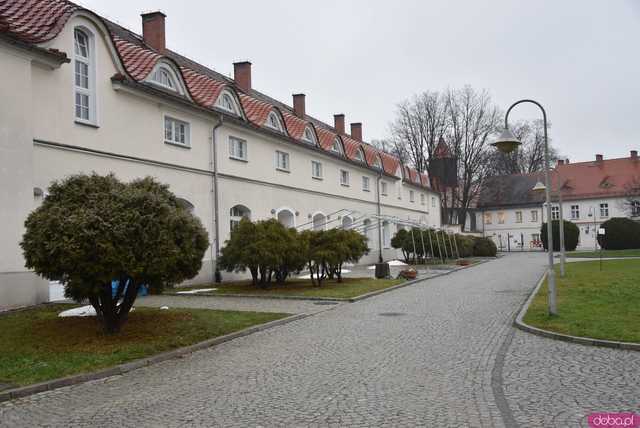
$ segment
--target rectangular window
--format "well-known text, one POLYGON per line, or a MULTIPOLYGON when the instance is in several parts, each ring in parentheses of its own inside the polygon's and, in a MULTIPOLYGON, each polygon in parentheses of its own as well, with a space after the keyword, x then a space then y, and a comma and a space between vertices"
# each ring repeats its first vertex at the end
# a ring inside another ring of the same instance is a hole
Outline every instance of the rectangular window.
POLYGON ((247 161, 247 141, 234 137, 230 136, 229 139, 229 154, 230 158, 240 160, 247 161))
POLYGON ((188 123, 171 117, 165 116, 164 121, 164 131, 165 143, 186 146, 190 146, 189 135, 190 131, 188 123))
POLYGON ((516 223, 522 223, 522 211, 516 211, 516 223))
POLYGON ((363 191, 370 191, 370 178, 365 176, 363 176, 362 179, 362 187, 363 191))
POLYGON ((323 174, 322 163, 315 161, 311 160, 312 172, 312 178, 318 179, 322 179, 323 178, 323 174))
POLYGON ((289 154, 285 152, 280 151, 276 151, 276 169, 289 172, 290 167, 289 154))
POLYGON ((552 211, 552 220, 559 220, 560 217, 559 212, 559 206, 552 206, 551 213, 552 211))
POLYGON ((424 194, 422 194, 420 195, 421 205, 425 205, 426 204, 425 199, 426 201, 426 198, 424 194))
POLYGON ((571 208, 571 218, 574 219, 578 219, 580 218, 580 214, 579 205, 572 205, 571 208))
POLYGON ((497 215, 498 215, 498 223, 500 224, 504 224, 505 220, 505 213, 503 211, 499 211, 497 215))
POLYGON ((75 82, 76 86, 80 88, 89 89, 89 68, 88 64, 80 61, 75 61, 75 82))
POLYGON ((349 186, 349 171, 344 170, 340 170, 340 184, 343 186, 349 186))
POLYGON ((487 224, 492 224, 492 214, 489 212, 485 212, 484 215, 484 223, 487 224))
POLYGON ((381 187, 381 193, 383 196, 387 196, 388 192, 388 186, 386 182, 383 181, 380 183, 381 187))
POLYGON ((537 222, 538 220, 538 214, 537 210, 532 210, 530 214, 531 214, 531 222, 537 222))
POLYGON ((631 214, 633 217, 640 216, 640 201, 636 200, 632 201, 631 200, 630 206, 631 204, 631 214))
POLYGON ((89 100, 89 95, 83 94, 76 92, 75 103, 75 115, 77 119, 88 120, 90 119, 89 100))
POLYGON ((540 234, 538 233, 534 233, 531 235, 532 239, 532 243, 534 246, 538 246, 540 242, 540 234))
POLYGON ((601 218, 605 218, 609 217, 609 210, 608 203, 601 203, 600 206, 600 216, 601 218))
POLYGON ((435 208, 436 206, 436 199, 437 198, 433 197, 431 199, 431 206, 435 208))
POLYGON ((412 202, 412 204, 415 200, 414 195, 414 191, 412 190, 410 190, 409 195, 410 202, 412 202))

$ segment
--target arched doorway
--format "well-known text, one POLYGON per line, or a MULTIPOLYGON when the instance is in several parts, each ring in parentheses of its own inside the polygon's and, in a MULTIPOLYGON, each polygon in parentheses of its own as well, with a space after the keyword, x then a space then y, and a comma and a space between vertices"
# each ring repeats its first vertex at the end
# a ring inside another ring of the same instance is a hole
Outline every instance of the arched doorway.
POLYGON ((288 228, 292 228, 295 227, 295 215, 293 211, 287 208, 281 208, 277 213, 277 220, 283 225, 288 228))
POLYGON ((346 229, 350 229, 353 223, 353 221, 351 217, 349 216, 344 216, 342 219, 342 228, 346 230, 346 229))
POLYGON ((326 216, 322 213, 317 213, 313 215, 313 229, 314 231, 318 231, 325 230, 326 228, 326 216))
POLYGON ((251 220, 251 213, 250 209, 243 205, 236 205, 230 209, 230 230, 234 230, 240 222, 242 218, 247 218, 245 219, 251 220))

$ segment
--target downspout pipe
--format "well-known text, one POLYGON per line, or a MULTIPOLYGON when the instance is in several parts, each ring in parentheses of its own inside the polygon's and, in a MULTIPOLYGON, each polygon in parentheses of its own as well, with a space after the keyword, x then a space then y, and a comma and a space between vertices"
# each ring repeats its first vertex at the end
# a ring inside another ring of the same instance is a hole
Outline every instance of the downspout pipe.
POLYGON ((214 241, 214 245, 213 249, 214 253, 211 261, 212 265, 213 281, 219 284, 222 280, 222 276, 217 263, 220 253, 220 245, 219 238, 220 234, 219 221, 219 201, 217 157, 216 130, 223 124, 223 116, 220 114, 218 123, 212 128, 211 149, 211 154, 212 184, 212 191, 213 195, 212 200, 212 210, 214 214, 213 223, 213 229, 215 234, 214 241))
POLYGON ((381 214, 381 210, 380 181, 382 177, 382 173, 379 173, 377 178, 376 185, 377 202, 378 230, 379 251, 378 258, 378 262, 383 264, 383 254, 382 235, 381 222, 380 218, 381 214))

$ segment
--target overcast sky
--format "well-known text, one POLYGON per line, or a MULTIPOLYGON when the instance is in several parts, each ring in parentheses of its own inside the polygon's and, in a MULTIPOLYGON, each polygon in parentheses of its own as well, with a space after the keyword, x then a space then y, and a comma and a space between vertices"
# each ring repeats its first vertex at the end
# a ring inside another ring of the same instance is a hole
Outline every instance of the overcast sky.
MULTIPOLYGON (((347 122, 362 122, 365 141, 387 137, 396 104, 418 92, 461 87, 468 84, 478 89, 487 89, 502 110, 520 98, 534 98, 545 106, 552 125, 550 135, 561 154, 575 161, 591 160, 595 153, 603 153, 606 158, 627 156, 630 149, 640 149, 640 48, 640 0, 541 0, 524 2, 519 0, 463 1, 299 0, 212 1, 176 0, 81 0, 83 5, 141 34, 140 12, 161 9, 167 16, 167 46, 222 73, 230 75, 233 61, 250 60, 253 64, 253 87, 291 105, 291 93, 304 92, 307 96, 307 113, 331 125, 334 113, 345 113, 347 122)), ((533 107, 521 106, 512 113, 513 120, 538 118, 539 114, 533 107)))

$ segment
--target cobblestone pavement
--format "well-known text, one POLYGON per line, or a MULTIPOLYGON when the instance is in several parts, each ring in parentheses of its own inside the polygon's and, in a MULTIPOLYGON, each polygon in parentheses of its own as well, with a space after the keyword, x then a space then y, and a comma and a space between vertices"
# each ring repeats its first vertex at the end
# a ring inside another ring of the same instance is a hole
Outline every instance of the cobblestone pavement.
POLYGON ((517 254, 352 304, 345 304, 305 319, 228 342, 206 350, 104 380, 63 388, 0 405, 0 426, 223 426, 227 427, 316 426, 454 426, 584 426, 585 415, 592 411, 638 410, 640 353, 586 347, 542 338, 514 330, 510 322, 542 272, 545 259, 543 254, 517 254))

